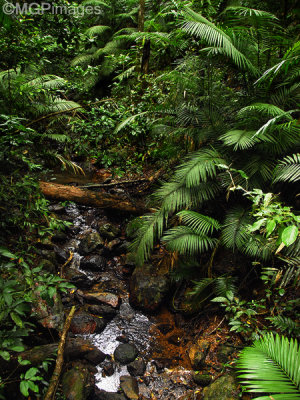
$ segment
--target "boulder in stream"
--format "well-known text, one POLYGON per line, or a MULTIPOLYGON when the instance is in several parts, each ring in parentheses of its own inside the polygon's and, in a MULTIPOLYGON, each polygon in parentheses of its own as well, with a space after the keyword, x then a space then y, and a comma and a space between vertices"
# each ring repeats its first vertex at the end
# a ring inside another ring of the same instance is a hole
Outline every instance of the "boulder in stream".
POLYGON ((207 355, 208 351, 210 347, 210 343, 206 340, 201 339, 196 342, 196 343, 192 344, 188 351, 188 354, 192 365, 195 370, 200 370, 204 368, 205 364, 205 359, 207 355))
POLYGON ((95 304, 93 305, 88 305, 88 310, 90 313, 98 315, 103 317, 108 320, 109 320, 113 319, 116 315, 117 314, 117 310, 111 306, 110 305, 102 304, 95 304))
POLYGON ((134 361, 138 354, 138 350, 134 344, 124 343, 122 344, 121 344, 115 349, 114 354, 114 359, 124 365, 128 364, 133 361, 134 361))
POLYGON ((86 232, 81 241, 79 245, 79 253, 83 255, 89 254, 93 252, 102 248, 103 248, 104 242, 104 241, 101 237, 98 232, 86 232))
POLYGON ((96 389, 95 394, 93 398, 93 400, 127 400, 125 396, 122 394, 111 392, 107 392, 103 390, 96 389))
POLYGON ((98 272, 103 271, 106 269, 107 262, 105 258, 99 255, 91 255, 93 256, 88 256, 83 258, 80 262, 80 265, 81 269, 85 270, 89 270, 98 272))
POLYGON ((62 390, 67 400, 85 400, 89 397, 92 392, 94 384, 93 380, 93 376, 90 372, 86 365, 77 362, 73 364, 72 368, 67 371, 63 374, 62 381, 62 390))
POLYGON ((101 237, 102 237, 105 239, 111 240, 115 238, 121 234, 121 232, 119 228, 114 225, 110 223, 105 223, 104 225, 101 221, 98 226, 98 231, 101 237))
POLYGON ((94 291, 84 292, 78 289, 77 294, 86 300, 92 303, 97 303, 104 304, 110 306, 114 308, 118 308, 120 304, 120 300, 119 296, 109 292, 104 292, 100 290, 94 291))
POLYGON ((74 333, 75 334, 87 334, 98 333, 102 332, 105 328, 107 324, 106 320, 100 317, 95 316, 85 313, 81 312, 74 315, 70 326, 70 332, 74 333))
POLYGON ((144 266, 140 268, 136 268, 132 275, 130 282, 130 301, 132 305, 140 309, 150 312, 156 311, 160 307, 164 300, 169 290, 169 278, 165 275, 152 271, 151 266, 144 266))
POLYGON ((139 359, 135 360, 127 365, 127 369, 131 376, 135 376, 133 377, 139 376, 143 376, 146 370, 146 365, 143 359, 139 359))
POLYGON ((239 393, 238 384, 232 375, 227 374, 217 379, 203 390, 203 400, 235 400, 239 399, 239 393))
POLYGON ((127 398, 131 400, 138 400, 139 398, 139 390, 138 386, 137 381, 134 377, 130 376, 121 376, 120 379, 120 386, 124 393, 127 398))
MULTIPOLYGON (((84 359, 94 365, 97 365, 104 361, 106 354, 105 354, 95 346, 88 341, 82 338, 77 337, 75 338, 69 338, 67 339, 64 351, 64 357, 65 361, 72 361, 76 359, 84 359)), ((21 358, 25 360, 29 360, 33 366, 40 365, 46 358, 51 357, 55 355, 57 351, 58 343, 52 343, 48 344, 34 347, 19 354, 21 358)))
POLYGON ((32 315, 42 326, 46 328, 50 328, 60 330, 63 328, 64 320, 64 316, 63 307, 60 296, 57 292, 51 297, 51 302, 44 299, 38 287, 33 293, 33 297, 34 299, 32 305, 32 315))

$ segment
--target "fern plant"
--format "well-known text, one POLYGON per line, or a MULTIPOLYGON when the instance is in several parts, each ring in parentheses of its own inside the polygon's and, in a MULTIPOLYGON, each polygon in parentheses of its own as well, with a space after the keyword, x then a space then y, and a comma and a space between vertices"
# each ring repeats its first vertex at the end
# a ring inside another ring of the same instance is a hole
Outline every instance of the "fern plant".
POLYGON ((275 336, 271 333, 267 333, 254 343, 252 347, 246 347, 241 353, 237 365, 239 377, 249 392, 260 393, 269 393, 269 395, 260 396, 255 398, 255 400, 267 400, 271 398, 275 400, 295 400, 300 399, 300 357, 299 346, 297 340, 290 340, 286 337, 277 335, 275 336))

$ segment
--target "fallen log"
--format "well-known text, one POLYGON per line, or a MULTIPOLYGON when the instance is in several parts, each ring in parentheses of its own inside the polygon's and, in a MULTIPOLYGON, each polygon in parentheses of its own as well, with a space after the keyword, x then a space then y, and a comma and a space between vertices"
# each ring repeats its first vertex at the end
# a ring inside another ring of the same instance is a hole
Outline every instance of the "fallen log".
POLYGON ((72 201, 79 204, 107 209, 136 214, 142 214, 148 211, 143 205, 136 204, 133 202, 123 199, 118 196, 105 193, 91 191, 82 189, 78 187, 40 181, 40 189, 46 198, 67 201, 72 201))

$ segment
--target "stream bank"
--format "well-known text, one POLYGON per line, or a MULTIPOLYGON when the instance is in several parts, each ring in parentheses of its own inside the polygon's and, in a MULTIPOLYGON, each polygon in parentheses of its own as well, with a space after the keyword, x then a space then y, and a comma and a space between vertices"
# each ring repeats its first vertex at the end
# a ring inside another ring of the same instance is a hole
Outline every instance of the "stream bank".
MULTIPOLYGON (((216 315, 206 315, 199 320, 171 310, 170 306, 173 290, 168 271, 159 270, 151 264, 137 269, 127 256, 128 244, 125 233, 126 225, 130 217, 111 211, 71 203, 65 204, 51 202, 49 210, 58 217, 71 223, 66 232, 58 232, 50 242, 40 243, 39 255, 41 263, 47 266, 48 270, 59 274, 73 284, 74 288, 55 302, 53 308, 36 310, 36 317, 46 329, 60 329, 65 314, 75 305, 76 311, 69 331, 65 356, 65 365, 61 381, 61 388, 67 400, 99 400, 150 399, 175 400, 204 399, 233 400, 239 398, 239 387, 229 369, 222 365, 230 363, 236 353, 236 347, 239 343, 230 334, 227 326, 220 324, 222 318, 216 315)), ((40 362, 44 354, 49 354, 51 345, 27 352, 27 358, 32 358, 32 354, 39 353, 34 361, 40 362)))

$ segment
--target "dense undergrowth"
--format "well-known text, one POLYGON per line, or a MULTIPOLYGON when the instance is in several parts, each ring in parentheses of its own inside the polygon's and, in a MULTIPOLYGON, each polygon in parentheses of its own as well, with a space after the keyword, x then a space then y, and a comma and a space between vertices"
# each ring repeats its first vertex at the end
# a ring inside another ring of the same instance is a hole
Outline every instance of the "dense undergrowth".
MULTIPOLYGON (((293 0, 283 2, 245 1, 161 1, 154 4, 136 0, 101 2, 85 0, 81 5, 98 5, 102 13, 95 15, 32 13, 6 15, 0 10, 0 128, 0 153, 1 261, 0 280, 1 356, 7 361, 11 351, 21 351, 24 336, 34 328, 28 323, 35 282, 41 279, 45 299, 50 301, 56 290, 65 290, 68 286, 65 282, 41 271, 35 249, 37 242, 63 228, 64 224, 49 213, 47 200, 40 194, 38 176, 58 166, 80 172, 79 166, 92 164, 97 168, 107 168, 117 177, 141 174, 149 169, 163 169, 166 179, 154 193, 150 204, 157 211, 132 222, 130 230, 138 232, 131 245, 138 266, 150 261, 158 242, 162 245, 176 284, 185 284, 189 289, 189 297, 195 308, 211 299, 221 305, 233 330, 252 340, 266 331, 280 332, 292 337, 299 335, 299 302, 297 298, 299 283, 299 195, 296 188, 300 178, 299 131, 299 72, 300 46, 297 32, 299 12, 293 0), (234 268, 215 268, 215 259, 224 252, 233 259, 234 268), (244 290, 250 283, 252 289, 243 297, 244 290), (145 14, 138 10, 145 3, 145 14)), ((24 377, 23 390, 38 391, 37 380, 24 377)), ((57 5, 70 5, 63 0, 57 0, 57 5)))

